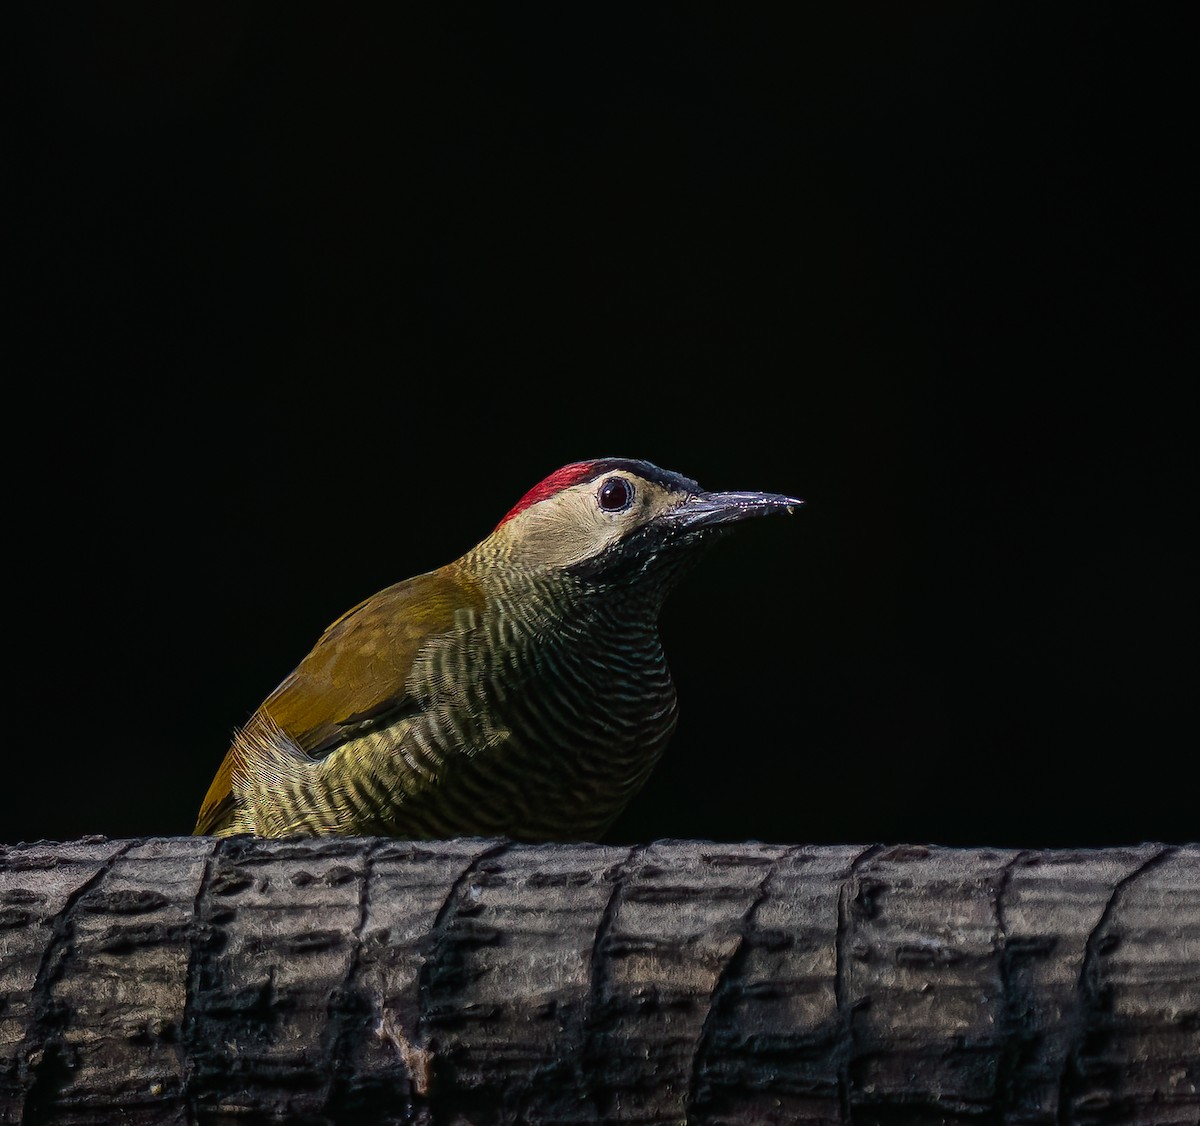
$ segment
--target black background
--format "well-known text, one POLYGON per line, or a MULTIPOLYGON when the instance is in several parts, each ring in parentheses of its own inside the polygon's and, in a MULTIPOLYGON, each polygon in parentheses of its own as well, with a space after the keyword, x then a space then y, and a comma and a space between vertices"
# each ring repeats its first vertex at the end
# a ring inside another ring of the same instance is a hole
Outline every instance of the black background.
POLYGON ((1197 838, 1195 724, 1192 424, 1184 391, 1195 378, 1194 187, 1184 171, 1196 138, 1180 28, 1153 9, 988 5, 758 8, 497 6, 391 12, 233 2, 22 9, 9 134, 9 338, 8 733, 0 840, 187 833, 229 737, 335 616, 379 587, 450 560, 483 536, 526 489, 565 461, 606 455, 642 457, 716 487, 793 492, 809 503, 796 517, 748 524, 711 553, 669 603, 662 624, 681 699, 681 727, 663 763, 611 837, 1085 845, 1197 838))

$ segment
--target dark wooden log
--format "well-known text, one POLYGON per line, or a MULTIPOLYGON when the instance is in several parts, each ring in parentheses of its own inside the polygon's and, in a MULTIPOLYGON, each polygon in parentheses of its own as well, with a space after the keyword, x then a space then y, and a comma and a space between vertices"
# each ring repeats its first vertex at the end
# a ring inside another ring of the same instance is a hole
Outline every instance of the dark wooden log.
POLYGON ((1200 1119, 1200 847, 1163 845, 1067 851, 662 842, 635 848, 590 845, 524 846, 488 839, 416 844, 386 840, 160 839, 27 844, 0 848, 0 1123, 598 1123, 1197 1123, 1200 1119))

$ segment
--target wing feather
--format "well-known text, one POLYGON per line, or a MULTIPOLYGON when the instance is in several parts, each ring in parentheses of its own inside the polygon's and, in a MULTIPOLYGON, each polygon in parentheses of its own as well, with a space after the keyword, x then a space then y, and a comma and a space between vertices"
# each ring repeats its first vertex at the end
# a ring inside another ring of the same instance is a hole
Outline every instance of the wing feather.
MULTIPOLYGON (((351 609, 328 627, 304 659, 261 705, 258 712, 284 733, 295 747, 312 757, 323 757, 367 725, 414 705, 407 684, 416 657, 430 641, 452 632, 459 611, 479 608, 484 600, 477 583, 459 566, 452 564, 390 586, 351 609)), ((236 798, 231 788, 238 764, 236 739, 220 766, 201 807, 194 834, 204 834, 225 828, 235 813, 236 798)))

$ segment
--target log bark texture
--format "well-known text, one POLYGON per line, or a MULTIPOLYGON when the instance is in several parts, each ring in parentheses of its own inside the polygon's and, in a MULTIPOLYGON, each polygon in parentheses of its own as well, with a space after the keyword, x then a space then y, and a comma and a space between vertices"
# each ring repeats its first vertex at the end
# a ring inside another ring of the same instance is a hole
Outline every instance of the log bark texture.
POLYGON ((524 846, 488 839, 416 844, 386 840, 261 841, 169 838, 18 845, 0 849, 0 1124, 23 1123, 681 1123, 1200 1123, 1200 847, 1156 844, 1085 852, 661 842, 642 847, 524 846))

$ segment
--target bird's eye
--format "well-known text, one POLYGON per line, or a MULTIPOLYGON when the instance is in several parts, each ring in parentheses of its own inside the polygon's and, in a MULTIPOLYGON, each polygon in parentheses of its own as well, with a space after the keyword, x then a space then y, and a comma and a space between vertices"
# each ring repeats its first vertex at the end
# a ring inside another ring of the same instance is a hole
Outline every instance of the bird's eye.
POLYGON ((633 487, 626 479, 619 477, 610 477, 602 483, 597 495, 598 502, 601 509, 610 512, 617 512, 628 508, 633 498, 634 492, 633 487))

